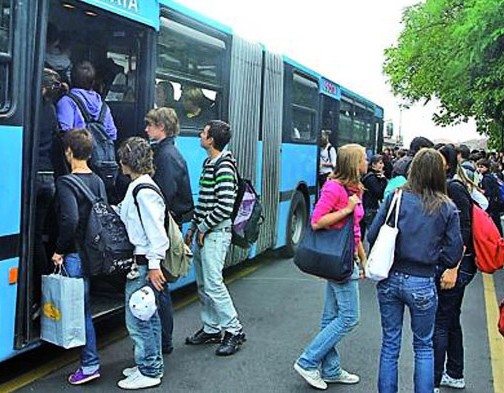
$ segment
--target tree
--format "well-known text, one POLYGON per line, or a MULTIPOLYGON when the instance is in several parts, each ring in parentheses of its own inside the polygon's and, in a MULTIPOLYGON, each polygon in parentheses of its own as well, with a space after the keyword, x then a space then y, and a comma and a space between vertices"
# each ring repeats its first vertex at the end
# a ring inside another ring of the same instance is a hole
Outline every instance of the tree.
POLYGON ((401 96, 409 102, 427 102, 435 97, 440 101, 440 110, 432 116, 437 125, 446 125, 467 122, 469 118, 475 118, 478 132, 488 135, 494 145, 502 146, 502 135, 504 131, 504 19, 501 14, 504 9, 504 0, 426 0, 425 2, 406 8, 402 20, 404 28, 399 37, 396 45, 385 50, 384 71, 388 78, 394 94, 401 96))

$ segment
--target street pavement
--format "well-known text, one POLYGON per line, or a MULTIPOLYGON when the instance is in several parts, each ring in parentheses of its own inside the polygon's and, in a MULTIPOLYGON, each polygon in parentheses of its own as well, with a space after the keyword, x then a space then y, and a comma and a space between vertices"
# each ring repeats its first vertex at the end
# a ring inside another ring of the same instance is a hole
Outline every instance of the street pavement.
MULTIPOLYGON (((258 269, 252 273, 231 283, 229 287, 248 339, 239 352, 232 357, 222 358, 214 355, 215 345, 193 347, 184 345, 184 338, 200 328, 199 315, 199 304, 195 302, 175 312, 174 352, 165 358, 165 372, 162 385, 151 390, 155 392, 254 393, 270 392, 281 393, 314 392, 293 369, 294 362, 317 331, 323 303, 324 281, 301 273, 290 260, 262 258, 258 269)), ((330 385, 328 392, 370 393, 377 391, 376 385, 381 336, 379 315, 374 284, 369 281, 362 281, 360 286, 361 318, 359 326, 338 345, 344 369, 360 375, 362 381, 356 385, 330 385)), ((463 311, 466 354, 466 393, 494 393, 486 324, 485 306, 482 276, 478 274, 467 290, 463 311)), ((121 379, 121 369, 133 365, 132 343, 128 337, 101 349, 102 377, 90 384, 79 387, 68 386, 65 377, 79 365, 74 363, 56 371, 19 390, 19 392, 84 392, 88 393, 121 391, 115 384, 121 379)), ((400 360, 399 392, 413 392, 413 363, 412 338, 409 327, 409 318, 405 317, 402 350, 400 360)), ((442 392, 455 391, 443 388, 442 392)))

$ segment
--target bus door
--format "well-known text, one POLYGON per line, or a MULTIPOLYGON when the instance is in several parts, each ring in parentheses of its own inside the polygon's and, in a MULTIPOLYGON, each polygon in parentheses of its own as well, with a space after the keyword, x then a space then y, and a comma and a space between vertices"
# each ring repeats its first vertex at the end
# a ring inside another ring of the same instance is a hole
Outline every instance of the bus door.
MULTIPOLYGON (((26 208, 26 216, 31 218, 26 222, 23 236, 21 269, 27 273, 17 306, 16 339, 17 349, 39 339, 40 321, 40 273, 49 274, 52 269, 51 258, 57 233, 56 217, 53 202, 49 207, 45 218, 42 222, 41 237, 33 235, 41 229, 36 224, 41 209, 34 192, 30 198, 28 190, 36 190, 40 174, 36 165, 39 152, 40 130, 44 130, 48 111, 42 109, 41 84, 42 69, 46 67, 57 71, 63 81, 72 87, 71 67, 82 61, 90 61, 95 68, 96 73, 94 89, 109 106, 117 131, 116 147, 123 138, 133 135, 143 135, 144 117, 154 99, 154 63, 152 53, 155 48, 155 28, 124 17, 122 7, 106 7, 109 11, 91 6, 89 1, 48 0, 39 2, 37 40, 34 46, 32 69, 36 79, 31 86, 37 86, 31 98, 32 108, 28 116, 34 120, 30 132, 32 142, 31 149, 23 162, 25 177, 31 179, 23 188, 23 198, 26 208), (34 252, 36 242, 34 238, 42 239, 45 258, 34 252)), ((95 317, 123 307, 124 301, 122 293, 123 280, 111 280, 107 278, 92 280, 92 294, 100 293, 105 296, 93 298, 93 309, 95 317)), ((118 182, 117 199, 110 202, 115 203, 125 194, 127 182, 118 182)), ((156 10, 155 23, 160 19, 156 10)))
MULTIPOLYGON (((338 110, 339 102, 333 97, 325 95, 321 95, 321 111, 322 115, 321 120, 321 128, 318 134, 318 143, 317 166, 318 173, 316 174, 318 179, 320 172, 320 154, 321 150, 320 141, 322 130, 329 138, 329 142, 337 151, 337 142, 338 120, 338 110)), ((318 196, 320 193, 321 181, 319 180, 317 185, 319 189, 318 196)))

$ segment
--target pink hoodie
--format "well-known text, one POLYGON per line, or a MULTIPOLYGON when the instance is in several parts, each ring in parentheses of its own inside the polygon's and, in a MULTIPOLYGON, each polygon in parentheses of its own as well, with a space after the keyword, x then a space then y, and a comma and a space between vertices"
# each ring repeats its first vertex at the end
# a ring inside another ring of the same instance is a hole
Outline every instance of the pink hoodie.
MULTIPOLYGON (((325 182, 321 192, 320 198, 315 206, 311 220, 312 225, 317 222, 325 215, 329 213, 341 210, 347 206, 349 197, 345 188, 338 182, 333 180, 329 180, 325 182)), ((360 227, 359 223, 364 216, 364 210, 361 202, 354 208, 354 230, 355 246, 357 247, 360 241, 361 237, 360 227)), ((332 229, 340 228, 346 223, 347 218, 344 219, 331 226, 332 229)), ((348 188, 352 194, 356 194, 361 198, 360 191, 348 188)))

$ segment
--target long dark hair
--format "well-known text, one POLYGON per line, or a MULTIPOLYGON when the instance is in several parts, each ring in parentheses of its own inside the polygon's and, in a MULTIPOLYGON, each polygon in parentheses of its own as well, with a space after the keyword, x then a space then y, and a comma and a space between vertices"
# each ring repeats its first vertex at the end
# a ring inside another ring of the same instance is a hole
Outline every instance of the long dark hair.
POLYGON ((446 194, 446 177, 443 159, 439 152, 431 148, 423 148, 417 153, 413 159, 409 170, 408 181, 404 188, 420 196, 424 210, 428 214, 434 214, 438 212, 442 206, 450 201, 446 194))
POLYGON ((456 149, 449 145, 444 145, 437 150, 442 154, 446 161, 447 167, 446 175, 448 179, 452 179, 457 172, 458 162, 456 149))

